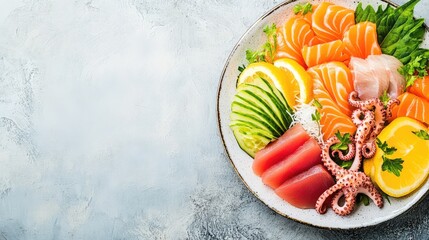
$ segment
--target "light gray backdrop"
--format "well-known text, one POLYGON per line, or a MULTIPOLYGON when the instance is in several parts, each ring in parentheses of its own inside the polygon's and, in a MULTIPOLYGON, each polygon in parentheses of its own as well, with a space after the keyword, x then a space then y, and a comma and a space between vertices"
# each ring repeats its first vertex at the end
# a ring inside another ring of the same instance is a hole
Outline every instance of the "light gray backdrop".
MULTIPOLYGON (((218 0, 149 1, 145 0, 0 0, 0 240, 9 239, 229 239, 377 239, 428 239, 429 225, 428 199, 401 217, 376 227, 351 231, 329 231, 306 226, 280 216, 269 209, 247 190, 233 170, 225 154, 218 134, 215 108, 217 84, 226 58, 242 34, 260 15, 281 1, 253 0, 228 1, 218 0)), ((428 16, 429 0, 422 0, 416 11, 416 16, 428 16)))

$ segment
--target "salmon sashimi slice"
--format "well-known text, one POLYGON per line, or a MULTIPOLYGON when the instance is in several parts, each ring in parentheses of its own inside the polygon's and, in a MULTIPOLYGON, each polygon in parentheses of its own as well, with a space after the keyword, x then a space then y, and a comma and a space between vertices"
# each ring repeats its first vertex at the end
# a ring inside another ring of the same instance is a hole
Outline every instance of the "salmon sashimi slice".
POLYGON ((294 152, 285 158, 280 162, 271 167, 261 175, 263 183, 274 189, 275 189, 281 185, 287 180, 307 170, 313 166, 321 163, 321 149, 317 141, 312 138, 310 138, 301 146, 294 152))
POLYGON ((400 104, 393 107, 392 110, 392 120, 397 117, 402 117, 404 116, 412 118, 425 123, 429 125, 429 101, 424 98, 418 96, 411 93, 405 92, 398 97, 400 104))
POLYGON ((312 67, 324 63, 335 61, 345 61, 349 59, 348 55, 344 54, 344 46, 342 40, 338 40, 330 42, 324 43, 311 46, 303 46, 302 51, 302 55, 307 66, 312 67))
POLYGON ((305 67, 305 63, 301 51, 302 47, 310 42, 314 38, 314 34, 309 23, 302 18, 292 17, 281 27, 277 29, 277 46, 275 55, 274 60, 282 58, 288 58, 292 59, 296 61, 301 65, 305 67))
POLYGON ((405 78, 397 70, 403 65, 399 60, 394 57, 389 55, 382 54, 380 55, 370 55, 365 59, 355 57, 351 57, 349 65, 352 72, 354 88, 357 92, 360 99, 365 100, 380 97, 386 90, 391 98, 396 98, 403 93, 405 85, 405 78))
POLYGON ((345 51, 348 55, 365 59, 370 55, 378 55, 382 54, 381 49, 378 43, 377 37, 376 26, 373 22, 361 22, 352 26, 344 33, 343 42, 345 46, 345 51))
POLYGON ((344 114, 339 108, 336 103, 331 97, 328 92, 319 78, 314 78, 314 88, 313 90, 314 96, 323 107, 319 110, 321 115, 320 124, 322 129, 323 139, 326 140, 333 135, 338 131, 343 134, 346 133, 354 134, 356 130, 356 127, 349 116, 344 114))
POLYGON ((315 36, 308 42, 308 46, 313 46, 324 43, 319 37, 315 36))
POLYGON ((340 111, 347 115, 351 115, 353 110, 352 106, 349 104, 348 99, 350 93, 354 90, 353 83, 353 79, 352 74, 350 70, 344 63, 340 62, 331 62, 319 65, 318 65, 308 69, 308 71, 312 77, 320 79, 331 98, 337 105, 340 111))
POLYGON ((310 137, 301 124, 297 124, 287 130, 282 136, 275 141, 269 144, 264 148, 256 153, 252 168, 256 175, 260 176, 268 169, 282 160, 286 157, 291 154, 309 139, 310 137))
POLYGON ((276 194, 289 203, 294 206, 300 208, 306 209, 310 208, 314 208, 317 200, 323 192, 335 184, 335 183, 329 172, 320 164, 318 164, 304 172, 286 181, 280 186, 275 190, 276 194))
POLYGON ((325 42, 329 42, 337 40, 342 40, 345 32, 352 26, 355 24, 355 20, 354 11, 341 6, 326 2, 323 2, 316 8, 312 15, 312 28, 314 32, 319 38, 325 42))
POLYGON ((408 91, 420 97, 424 98, 429 101, 429 76, 426 76, 422 78, 417 78, 414 82, 412 86, 410 87, 408 91))

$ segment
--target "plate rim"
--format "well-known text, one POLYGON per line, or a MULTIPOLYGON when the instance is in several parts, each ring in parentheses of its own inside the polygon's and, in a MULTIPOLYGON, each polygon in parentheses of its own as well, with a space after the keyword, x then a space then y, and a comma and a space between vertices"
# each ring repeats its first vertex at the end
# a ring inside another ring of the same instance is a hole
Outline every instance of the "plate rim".
MULTIPOLYGON (((232 160, 227 146, 226 146, 224 134, 223 135, 221 124, 220 109, 220 95, 221 93, 223 80, 228 66, 232 57, 238 48, 242 43, 244 39, 255 26, 279 8, 292 3, 300 0, 286 0, 274 6, 268 10, 253 23, 241 36, 230 52, 226 60, 219 79, 218 84, 216 96, 216 108, 217 124, 218 130, 222 143, 224 151, 226 154, 231 165, 232 165, 235 172, 249 191, 261 202, 271 210, 284 217, 305 225, 321 229, 332 230, 344 230, 361 229, 369 227, 373 227, 390 221, 403 215, 411 210, 421 203, 425 199, 429 193, 428 191, 422 195, 420 199, 416 201, 413 205, 399 214, 389 219, 377 223, 371 224, 364 226, 360 226, 345 228, 341 228, 321 226, 300 220, 292 217, 286 214, 281 212, 272 206, 269 205, 259 197, 259 195, 249 186, 240 173, 232 160)), ((390 0, 380 0, 396 8, 400 5, 390 0)), ((429 28, 424 22, 423 25, 426 29, 427 32, 429 32, 429 28)))

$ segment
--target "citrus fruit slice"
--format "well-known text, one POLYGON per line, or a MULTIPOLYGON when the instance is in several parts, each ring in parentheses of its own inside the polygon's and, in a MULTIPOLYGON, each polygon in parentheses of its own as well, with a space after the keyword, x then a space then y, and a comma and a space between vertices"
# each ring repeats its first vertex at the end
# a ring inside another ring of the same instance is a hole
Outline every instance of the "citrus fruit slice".
POLYGON ((288 94, 295 99, 296 95, 298 98, 298 102, 303 103, 309 103, 313 98, 313 91, 312 78, 300 64, 294 60, 286 58, 282 58, 274 61, 274 66, 278 67, 284 71, 286 75, 285 83, 289 86, 289 90, 288 94))
POLYGON ((282 93, 290 107, 294 107, 296 102, 295 99, 294 91, 292 91, 290 86, 287 80, 288 76, 285 71, 283 71, 270 63, 264 62, 257 62, 248 65, 245 69, 240 75, 237 82, 237 87, 243 83, 253 83, 257 79, 263 78, 273 85, 282 93))
POLYGON ((364 167, 364 172, 368 174, 378 186, 381 190, 390 196, 397 197, 402 197, 412 192, 420 186, 427 178, 429 171, 429 140, 425 140, 419 137, 413 132, 428 131, 427 127, 419 121, 406 117, 399 117, 393 121, 379 134, 378 139, 382 142, 386 142, 389 147, 395 147, 397 150, 390 155, 385 155, 389 160, 382 159, 384 153, 377 145, 377 150, 375 156, 371 159, 365 160, 364 167), (403 160, 402 167, 399 177, 391 172, 382 170, 383 161, 388 161, 399 158, 403 160))

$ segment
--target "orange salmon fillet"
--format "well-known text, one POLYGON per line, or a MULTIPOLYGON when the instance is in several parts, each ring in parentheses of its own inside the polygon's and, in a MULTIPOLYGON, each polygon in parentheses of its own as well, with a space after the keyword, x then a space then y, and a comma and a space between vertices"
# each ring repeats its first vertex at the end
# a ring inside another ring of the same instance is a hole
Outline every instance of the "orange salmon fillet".
MULTIPOLYGON (((313 91, 315 99, 319 101, 322 106, 319 110, 321 115, 320 123, 322 128, 323 138, 325 140, 334 135, 339 130, 342 134, 347 133, 354 134, 356 127, 349 116, 344 114, 340 109, 336 103, 332 98, 324 86, 322 82, 318 77, 314 77, 314 87, 313 91)), ((314 76, 316 76, 313 70, 308 71, 314 76)))
POLYGON ((344 34, 349 28, 355 24, 355 20, 354 11, 341 6, 336 5, 327 2, 323 2, 316 8, 312 15, 312 28, 314 32, 322 41, 326 42, 330 42, 336 40, 342 40, 344 34))
POLYGON ((429 76, 426 76, 422 78, 417 78, 414 82, 412 86, 410 87, 408 91, 420 97, 424 98, 429 101, 429 76))
POLYGON ((277 46, 276 53, 273 60, 276 60, 282 58, 288 58, 292 59, 296 61, 301 65, 305 67, 305 63, 302 55, 301 50, 303 46, 308 44, 314 38, 314 34, 311 28, 310 23, 305 20, 301 17, 291 17, 284 25, 277 29, 277 46))
POLYGON ((349 56, 344 54, 344 46, 341 40, 337 40, 331 42, 319 44, 312 46, 304 46, 302 49, 302 55, 307 66, 310 67, 318 65, 324 63, 335 61, 345 61, 349 60, 349 56))
POLYGON ((345 52, 349 55, 354 57, 358 57, 364 59, 371 55, 378 55, 382 54, 381 49, 378 43, 377 37, 376 26, 373 22, 362 22, 357 24, 350 27, 344 34, 343 40, 345 47, 345 52))
POLYGON ((344 63, 340 62, 331 62, 319 65, 318 65, 307 70, 312 77, 320 80, 328 93, 330 97, 336 104, 341 112, 348 116, 351 116, 353 108, 348 101, 349 94, 354 90, 353 83, 353 79, 352 74, 350 70, 344 63))
POLYGON ((412 118, 418 120, 427 124, 429 124, 429 101, 424 98, 418 96, 411 93, 406 92, 402 94, 397 98, 400 100, 400 104, 393 107, 392 112, 392 120, 397 117, 401 117, 404 116, 412 118))

